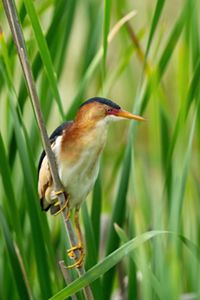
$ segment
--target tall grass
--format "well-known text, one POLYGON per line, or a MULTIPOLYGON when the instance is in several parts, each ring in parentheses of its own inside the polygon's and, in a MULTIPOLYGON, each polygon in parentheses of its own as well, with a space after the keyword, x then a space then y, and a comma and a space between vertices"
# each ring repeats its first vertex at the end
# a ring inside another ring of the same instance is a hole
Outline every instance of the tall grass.
POLYGON ((65 119, 72 119, 81 101, 96 95, 112 99, 125 108, 141 114, 146 118, 146 122, 141 124, 122 122, 111 125, 105 150, 102 158, 101 171, 92 194, 82 206, 81 213, 87 251, 85 264, 88 271, 78 280, 74 270, 71 275, 76 280, 66 287, 57 263, 66 256, 66 238, 61 218, 47 215, 40 210, 37 192, 37 162, 42 148, 37 127, 16 53, 2 6, 0 5, 0 114, 0 253, 0 299, 64 299, 75 293, 78 299, 85 299, 80 289, 90 283, 95 299, 114 299, 118 295, 123 299, 179 299, 188 294, 196 300, 200 297, 199 239, 200 233, 199 177, 200 127, 200 26, 198 16, 200 6, 197 0, 180 0, 176 6, 173 1, 104 1, 41 1, 19 0, 16 5, 25 36, 29 55, 47 127, 49 133, 65 119), (112 40, 108 39, 109 33, 117 22, 133 10, 138 11, 136 15, 115 32, 112 40))

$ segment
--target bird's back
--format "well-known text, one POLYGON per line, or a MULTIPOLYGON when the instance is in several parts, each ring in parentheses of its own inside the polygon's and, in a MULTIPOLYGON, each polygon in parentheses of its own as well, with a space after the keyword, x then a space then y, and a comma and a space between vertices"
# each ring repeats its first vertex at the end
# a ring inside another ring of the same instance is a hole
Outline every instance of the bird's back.
MULTIPOLYGON (((55 129, 52 133, 49 138, 51 144, 53 144, 55 141, 57 137, 62 135, 63 130, 73 123, 73 121, 67 121, 63 123, 55 129)), ((42 162, 45 156, 46 155, 44 150, 43 150, 40 156, 38 164, 38 176, 40 171, 40 170, 42 162)))
MULTIPOLYGON (((38 165, 38 191, 40 199, 41 209, 47 211, 51 206, 50 200, 49 198, 50 194, 53 189, 53 185, 52 178, 49 167, 47 158, 44 150, 41 154, 38 165)), ((49 139, 53 150, 57 138, 61 136, 63 132, 63 130, 65 130, 70 127, 73 122, 74 121, 66 121, 54 130, 49 139)))

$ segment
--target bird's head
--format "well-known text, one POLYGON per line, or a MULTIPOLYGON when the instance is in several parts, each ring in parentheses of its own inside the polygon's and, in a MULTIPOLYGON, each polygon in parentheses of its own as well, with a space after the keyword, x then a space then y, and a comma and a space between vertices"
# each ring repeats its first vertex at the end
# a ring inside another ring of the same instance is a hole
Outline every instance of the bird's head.
POLYGON ((92 124, 96 124, 99 122, 107 124, 110 120, 133 119, 139 121, 144 121, 144 118, 124 110, 117 104, 108 99, 97 97, 90 99, 86 101, 80 106, 80 110, 78 111, 76 119, 85 123, 92 124))

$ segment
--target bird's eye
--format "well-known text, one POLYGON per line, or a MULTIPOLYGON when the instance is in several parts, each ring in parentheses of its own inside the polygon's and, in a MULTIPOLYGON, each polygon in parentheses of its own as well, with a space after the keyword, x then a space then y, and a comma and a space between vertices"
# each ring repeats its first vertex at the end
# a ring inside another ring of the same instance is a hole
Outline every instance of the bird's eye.
POLYGON ((110 108, 106 111, 109 113, 113 112, 112 111, 112 109, 110 108))

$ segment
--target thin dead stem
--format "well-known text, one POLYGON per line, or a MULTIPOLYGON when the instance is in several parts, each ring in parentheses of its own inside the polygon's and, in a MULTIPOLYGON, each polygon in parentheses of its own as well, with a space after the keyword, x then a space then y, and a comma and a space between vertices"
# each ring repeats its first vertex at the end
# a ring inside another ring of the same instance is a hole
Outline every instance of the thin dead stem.
MULTIPOLYGON (((2 0, 4 8, 10 27, 17 50, 18 54, 21 64, 22 68, 27 84, 35 114, 40 131, 43 144, 48 160, 53 180, 55 192, 56 191, 64 190, 58 174, 54 153, 52 152, 50 143, 44 121, 40 106, 35 84, 29 62, 25 44, 23 34, 19 22, 16 11, 15 5, 13 0, 2 0)), ((73 247, 76 243, 76 237, 71 224, 70 220, 68 220, 64 217, 68 214, 68 208, 65 208, 62 213, 65 226, 68 236, 73 247)), ((89 300, 93 299, 93 295, 89 286, 84 289, 85 298, 89 300)), ((57 195, 62 208, 65 202, 65 197, 64 193, 57 195)), ((85 272, 83 265, 77 269, 79 276, 83 275, 85 272)), ((61 270, 64 277, 66 281, 70 278, 66 270, 63 274, 63 265, 61 265, 61 270)), ((75 253, 78 258, 79 254, 78 249, 75 253)))
POLYGON ((135 47, 137 55, 139 60, 144 66, 144 70, 149 76, 151 73, 151 66, 150 62, 146 60, 144 51, 143 50, 140 44, 140 42, 135 32, 131 26, 129 22, 126 22, 126 27, 130 37, 135 47))

